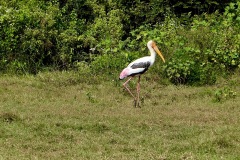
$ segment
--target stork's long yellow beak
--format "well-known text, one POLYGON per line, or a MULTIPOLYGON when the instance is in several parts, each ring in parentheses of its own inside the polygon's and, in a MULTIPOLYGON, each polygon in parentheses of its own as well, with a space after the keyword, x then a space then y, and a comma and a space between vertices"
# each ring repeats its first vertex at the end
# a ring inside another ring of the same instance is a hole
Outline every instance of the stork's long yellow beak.
POLYGON ((162 54, 156 45, 153 47, 154 49, 162 59, 165 64, 165 60, 162 54))

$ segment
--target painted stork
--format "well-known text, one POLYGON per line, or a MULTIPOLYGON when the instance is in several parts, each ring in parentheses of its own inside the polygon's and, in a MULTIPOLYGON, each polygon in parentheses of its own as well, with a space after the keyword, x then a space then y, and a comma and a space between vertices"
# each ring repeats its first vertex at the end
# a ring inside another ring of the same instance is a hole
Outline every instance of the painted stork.
POLYGON ((156 44, 153 40, 150 40, 147 44, 147 46, 151 54, 150 56, 146 56, 138 59, 132 62, 124 69, 121 71, 119 79, 121 80, 127 77, 131 77, 123 84, 124 87, 130 94, 134 99, 134 104, 135 108, 137 105, 139 108, 139 101, 140 83, 140 76, 147 71, 149 67, 153 65, 154 61, 155 61, 156 53, 156 51, 161 58, 162 58, 163 62, 165 62, 165 60, 162 54, 159 50, 156 44), (138 76, 137 89, 137 96, 135 97, 134 95, 127 86, 128 82, 135 76, 138 76))

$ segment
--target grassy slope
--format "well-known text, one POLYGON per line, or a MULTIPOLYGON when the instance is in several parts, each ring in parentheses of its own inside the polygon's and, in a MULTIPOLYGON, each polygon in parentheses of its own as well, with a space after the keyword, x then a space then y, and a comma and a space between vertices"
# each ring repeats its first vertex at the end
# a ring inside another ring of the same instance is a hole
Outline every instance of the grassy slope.
POLYGON ((146 74, 142 81, 141 99, 142 103, 142 108, 134 108, 132 99, 121 87, 122 82, 114 81, 100 81, 96 84, 86 83, 81 83, 71 78, 71 74, 57 73, 54 75, 48 74, 41 74, 35 77, 12 77, 4 76, 0 78, 0 114, 1 118, 0 125, 0 159, 97 159, 222 159, 240 159, 240 86, 240 79, 238 74, 229 80, 223 80, 214 86, 198 87, 177 86, 169 85, 162 85, 150 79, 150 74, 146 74), (217 97, 213 94, 218 90, 226 87, 231 90, 227 92, 237 92, 237 96, 233 98, 224 99, 224 95, 220 98, 220 102, 212 101, 217 97))

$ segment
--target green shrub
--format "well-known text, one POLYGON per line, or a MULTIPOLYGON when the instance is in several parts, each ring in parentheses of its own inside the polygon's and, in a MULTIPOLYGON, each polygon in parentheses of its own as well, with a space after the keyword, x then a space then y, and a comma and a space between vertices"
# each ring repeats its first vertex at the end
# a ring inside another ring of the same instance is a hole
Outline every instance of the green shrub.
POLYGON ((237 94, 238 93, 234 91, 227 87, 226 87, 222 89, 217 89, 214 93, 214 99, 212 99, 216 102, 221 102, 225 101, 229 99, 233 99, 236 98, 237 94))
POLYGON ((176 48, 177 48, 170 59, 168 59, 167 63, 164 67, 164 75, 172 82, 176 84, 180 83, 193 84, 214 84, 218 75, 223 75, 233 71, 238 67, 240 62, 239 53, 239 45, 240 47, 238 28, 235 28, 234 24, 229 21, 231 27, 221 25, 222 23, 226 23, 224 19, 218 18, 220 14, 216 13, 212 15, 204 15, 193 18, 192 26, 188 30, 188 27, 179 29, 176 35, 176 39, 180 41, 175 44, 176 48), (220 24, 215 22, 220 20, 220 24))
POLYGON ((121 70, 125 68, 130 62, 138 58, 139 56, 139 54, 134 52, 130 53, 126 52, 121 52, 123 53, 109 54, 103 54, 105 55, 95 57, 92 63, 91 64, 91 68, 94 73, 112 75, 116 75, 120 74, 121 70))
POLYGON ((183 61, 180 59, 173 59, 168 62, 167 63, 164 67, 165 74, 170 80, 172 82, 176 84, 185 84, 190 76, 191 76, 191 68, 194 64, 194 61, 188 61, 190 60, 183 61))

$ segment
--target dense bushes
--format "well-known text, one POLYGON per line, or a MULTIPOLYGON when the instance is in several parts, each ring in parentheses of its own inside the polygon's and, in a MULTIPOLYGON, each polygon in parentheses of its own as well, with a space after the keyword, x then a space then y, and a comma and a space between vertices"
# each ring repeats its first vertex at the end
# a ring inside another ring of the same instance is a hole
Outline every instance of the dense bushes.
MULTIPOLYGON (((166 77, 173 83, 205 84, 213 84, 219 74, 232 72, 239 67, 240 23, 240 3, 233 0, 228 2, 212 1, 208 1, 203 5, 200 0, 193 3, 188 2, 170 1, 166 2, 161 0, 141 1, 131 2, 123 0, 117 1, 81 0, 59 1, 43 1, 30 0, 16 1, 14 0, 8 1, 0 0, 0 71, 14 73, 33 73, 35 74, 44 69, 52 69, 63 70, 70 69, 83 70, 84 66, 91 70, 91 73, 102 73, 113 74, 113 72, 118 72, 134 59, 147 54, 146 42, 151 39, 155 40, 166 58, 167 62, 164 66, 163 70, 157 73, 166 77)), ((157 63, 158 67, 164 65, 161 63, 157 63)))
POLYGON ((45 2, 30 0, 31 1, 14 2, 18 4, 7 3, 9 4, 2 4, 0 9, 1 15, 0 19, 1 31, 0 47, 1 61, 0 66, 2 71, 25 72, 36 73, 44 67, 48 67, 62 69, 70 68, 74 61, 85 60, 86 50, 83 44, 83 40, 80 36, 86 28, 84 19, 78 19, 75 10, 67 11, 70 6, 66 6, 60 9, 59 4, 55 3, 45 2))
MULTIPOLYGON (((231 13, 227 9, 222 17, 217 13, 210 15, 202 15, 202 17, 198 16, 194 18, 190 29, 180 30, 180 41, 179 45, 173 55, 165 66, 165 75, 174 83, 185 83, 212 84, 216 81, 216 76, 220 74, 223 75, 233 71, 237 68, 240 68, 240 35, 239 22, 232 20, 233 14, 239 12, 240 3, 238 3, 238 8, 230 11, 234 13, 231 13)), ((235 18, 237 19, 236 14, 235 14, 235 18)))

